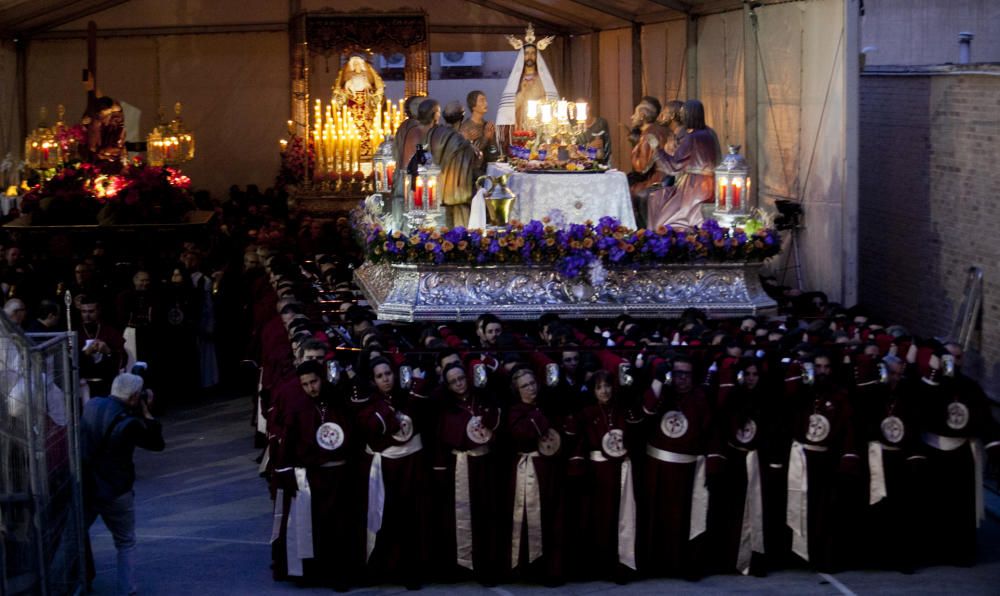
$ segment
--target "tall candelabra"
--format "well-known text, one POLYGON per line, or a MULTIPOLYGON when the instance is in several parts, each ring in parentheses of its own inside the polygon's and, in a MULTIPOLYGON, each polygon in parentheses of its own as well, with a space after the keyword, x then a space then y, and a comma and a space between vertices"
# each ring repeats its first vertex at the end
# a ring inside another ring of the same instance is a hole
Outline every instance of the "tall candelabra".
POLYGON ((527 104, 526 115, 528 130, 535 133, 535 143, 554 144, 564 145, 575 144, 576 140, 586 129, 586 125, 588 106, 586 102, 569 102, 565 100, 529 100, 527 104))

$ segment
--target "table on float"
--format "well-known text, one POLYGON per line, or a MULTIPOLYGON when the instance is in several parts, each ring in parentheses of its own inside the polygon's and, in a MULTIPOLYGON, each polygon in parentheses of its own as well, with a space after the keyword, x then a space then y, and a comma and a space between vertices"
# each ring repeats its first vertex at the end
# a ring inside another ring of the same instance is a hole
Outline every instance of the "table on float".
POLYGON ((567 223, 583 223, 588 220, 596 222, 603 216, 614 216, 627 228, 635 228, 636 224, 626 174, 613 169, 603 173, 515 173, 507 163, 490 163, 486 169, 489 176, 509 175, 508 186, 518 197, 512 208, 511 218, 524 222, 541 219, 548 216, 556 220, 561 219, 567 223), (562 213, 562 218, 552 216, 552 212, 557 210, 562 213))

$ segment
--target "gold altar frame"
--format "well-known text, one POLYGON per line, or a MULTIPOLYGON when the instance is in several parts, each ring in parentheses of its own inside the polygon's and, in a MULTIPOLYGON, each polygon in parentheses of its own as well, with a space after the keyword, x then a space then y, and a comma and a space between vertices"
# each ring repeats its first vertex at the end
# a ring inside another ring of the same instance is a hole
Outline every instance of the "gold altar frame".
MULTIPOLYGON (((379 53, 401 52, 406 54, 405 81, 405 95, 427 95, 430 63, 429 36, 426 13, 422 11, 396 12, 378 12, 370 11, 348 12, 322 11, 312 12, 304 11, 294 16, 290 23, 290 61, 291 117, 296 135, 307 139, 311 129, 310 56, 336 56, 338 61, 352 52, 368 55, 379 53)), ((311 180, 307 177, 305 183, 308 188, 311 180)))

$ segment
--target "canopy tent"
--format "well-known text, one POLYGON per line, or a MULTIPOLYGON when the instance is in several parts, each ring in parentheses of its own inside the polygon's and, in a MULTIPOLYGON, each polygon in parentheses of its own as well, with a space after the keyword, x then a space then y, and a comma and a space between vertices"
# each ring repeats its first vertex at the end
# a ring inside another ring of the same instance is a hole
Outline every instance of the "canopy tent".
MULTIPOLYGON (((544 53, 562 95, 568 98, 587 97, 615 131, 617 147, 627 147, 625 127, 635 102, 644 94, 666 99, 697 97, 705 103, 709 125, 716 129, 723 144, 741 145, 753 168, 758 204, 768 206, 781 197, 805 202, 806 226, 800 237, 803 286, 825 290, 831 297, 850 304, 856 299, 858 0, 765 0, 751 4, 736 0, 421 0, 407 3, 346 0, 337 2, 337 11, 418 9, 427 13, 431 52, 509 50, 503 35, 521 33, 530 21, 540 34, 556 34, 558 40, 544 53)), ((0 151, 18 155, 25 131, 34 125, 38 107, 64 103, 70 116, 82 113, 86 101, 78 81, 86 60, 84 36, 88 20, 98 23, 98 83, 103 92, 141 108, 143 135, 155 124, 157 106, 183 102, 185 123, 198 134, 198 157, 185 168, 197 185, 220 197, 231 183, 270 185, 278 166, 277 141, 284 133, 290 105, 289 23, 293 14, 329 9, 324 0, 296 0, 286 4, 266 0, 191 0, 180 4, 150 0, 12 0, 0 12, 0 151)))

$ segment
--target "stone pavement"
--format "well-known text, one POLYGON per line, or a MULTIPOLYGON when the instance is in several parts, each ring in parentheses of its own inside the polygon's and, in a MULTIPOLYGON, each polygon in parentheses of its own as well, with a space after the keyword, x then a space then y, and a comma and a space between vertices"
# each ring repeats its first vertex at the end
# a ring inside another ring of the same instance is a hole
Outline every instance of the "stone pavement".
MULTIPOLYGON (((136 494, 138 540, 137 571, 139 594, 177 595, 186 594, 292 594, 331 593, 325 589, 304 589, 272 581, 269 568, 270 552, 271 506, 263 481, 257 477, 249 421, 249 398, 218 399, 172 412, 163 419, 167 450, 161 454, 136 451, 137 484, 136 494)), ((525 585, 507 585, 488 589, 475 584, 426 586, 422 594, 443 594, 457 593, 507 596, 511 594, 653 594, 668 593, 869 594, 959 593, 964 594, 1000 594, 1000 525, 993 516, 980 532, 979 564, 972 568, 939 567, 923 569, 908 577, 894 572, 853 571, 827 576, 801 570, 781 571, 764 578, 717 576, 693 583, 676 580, 649 580, 622 586, 602 582, 574 583, 555 589, 525 585)), ((114 550, 109 534, 99 520, 91 529, 98 575, 94 585, 94 594, 113 594, 114 550)), ((358 594, 392 594, 406 591, 397 585, 353 591, 358 594)))

